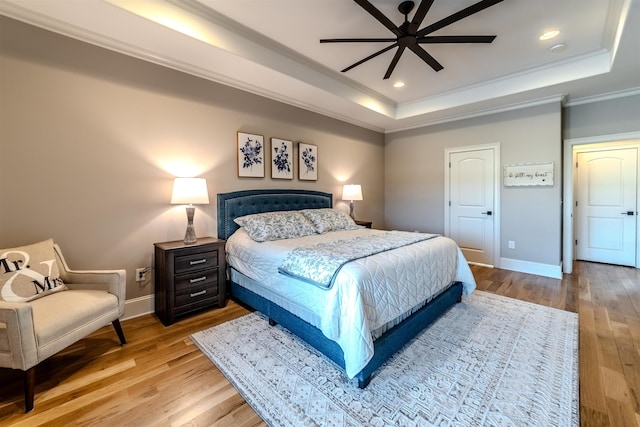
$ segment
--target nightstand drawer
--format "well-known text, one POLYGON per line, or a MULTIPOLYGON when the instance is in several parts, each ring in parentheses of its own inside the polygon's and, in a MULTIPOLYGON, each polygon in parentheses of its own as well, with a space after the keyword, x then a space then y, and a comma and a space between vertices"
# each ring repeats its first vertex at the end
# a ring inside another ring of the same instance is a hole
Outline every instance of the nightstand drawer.
POLYGON ((175 292, 178 293, 187 293, 193 291, 194 289, 209 288, 215 287, 217 290, 218 280, 218 269, 212 269, 210 270, 200 271, 184 275, 176 275, 174 280, 175 292))
POLYGON ((190 309, 194 308, 194 304, 208 300, 214 299, 214 300, 218 298, 218 288, 216 284, 214 287, 207 287, 203 286, 198 288, 192 288, 189 292, 185 293, 176 293, 175 298, 175 305, 176 309, 185 306, 189 306, 190 309))
POLYGON ((218 259, 218 251, 209 251, 175 257, 175 270, 176 274, 197 270, 207 269, 208 268, 217 267, 218 259))

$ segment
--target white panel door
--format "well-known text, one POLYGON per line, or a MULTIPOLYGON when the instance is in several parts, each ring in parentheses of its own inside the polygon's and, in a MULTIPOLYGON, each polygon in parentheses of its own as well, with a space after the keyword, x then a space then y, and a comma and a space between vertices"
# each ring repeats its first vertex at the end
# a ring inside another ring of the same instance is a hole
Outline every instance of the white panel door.
POLYGON ((477 150, 451 153, 449 157, 450 168, 449 187, 450 218, 449 223, 450 236, 459 246, 468 262, 489 265, 493 265, 494 253, 494 184, 495 174, 493 149, 477 150))
POLYGON ((635 265, 636 232, 637 164, 637 148, 617 149, 577 153, 576 244, 576 259, 592 261, 631 266, 635 265))

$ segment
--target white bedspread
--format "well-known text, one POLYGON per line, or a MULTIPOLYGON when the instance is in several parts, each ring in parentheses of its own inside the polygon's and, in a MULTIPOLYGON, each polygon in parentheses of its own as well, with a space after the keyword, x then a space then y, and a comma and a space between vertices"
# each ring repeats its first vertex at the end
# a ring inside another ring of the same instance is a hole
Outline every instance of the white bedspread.
POLYGON ((373 342, 372 333, 404 317, 406 313, 419 307, 446 288, 453 281, 462 281, 464 294, 468 296, 475 288, 475 281, 467 263, 455 242, 445 237, 438 237, 350 262, 342 268, 331 289, 323 289, 278 273, 278 267, 289 251, 301 246, 381 232, 377 230, 365 229, 334 232, 297 238, 258 243, 250 239, 245 231, 239 228, 227 241, 226 249, 229 266, 255 281, 247 284, 231 273, 234 281, 246 286, 259 295, 270 300, 321 330, 326 337, 336 342, 343 349, 346 374, 351 378, 364 368, 373 355, 373 342))

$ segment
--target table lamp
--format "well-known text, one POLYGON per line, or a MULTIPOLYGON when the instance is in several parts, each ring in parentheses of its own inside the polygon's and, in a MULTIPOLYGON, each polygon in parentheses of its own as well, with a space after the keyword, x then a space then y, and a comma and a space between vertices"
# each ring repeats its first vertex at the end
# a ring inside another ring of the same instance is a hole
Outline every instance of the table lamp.
POLYGON ((355 185, 351 184, 349 185, 344 185, 343 187, 342 200, 346 200, 350 201, 350 216, 354 219, 354 201, 359 201, 363 200, 361 185, 355 185))
POLYGON ((205 178, 175 178, 172 193, 171 204, 183 204, 187 205, 186 210, 188 222, 184 240, 184 244, 193 244, 197 240, 193 223, 195 209, 194 204, 209 204, 208 192, 205 178))

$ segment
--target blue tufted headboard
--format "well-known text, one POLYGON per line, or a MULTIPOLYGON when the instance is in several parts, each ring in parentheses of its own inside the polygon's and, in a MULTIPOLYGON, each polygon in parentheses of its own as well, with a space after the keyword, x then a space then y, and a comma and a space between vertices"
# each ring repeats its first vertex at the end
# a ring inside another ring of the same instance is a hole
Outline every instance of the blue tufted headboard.
POLYGON ((324 208, 332 208, 332 194, 317 191, 299 190, 265 189, 259 190, 248 190, 226 193, 218 193, 217 198, 217 220, 218 238, 225 240, 240 227, 233 220, 241 216, 258 213, 277 211, 324 208))

